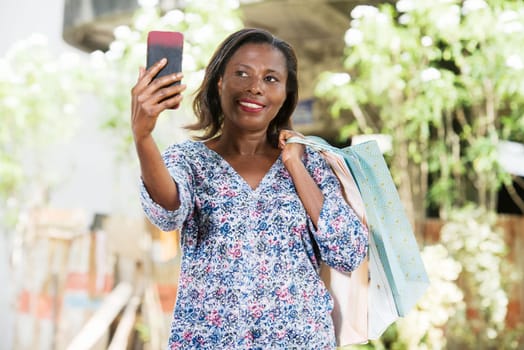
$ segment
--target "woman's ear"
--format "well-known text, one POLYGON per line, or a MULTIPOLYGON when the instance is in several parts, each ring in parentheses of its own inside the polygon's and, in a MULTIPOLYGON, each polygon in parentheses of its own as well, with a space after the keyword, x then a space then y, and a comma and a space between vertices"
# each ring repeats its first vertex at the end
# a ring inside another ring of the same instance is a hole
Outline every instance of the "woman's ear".
POLYGON ((222 77, 220 77, 217 83, 217 85, 218 95, 221 96, 222 82, 222 77))

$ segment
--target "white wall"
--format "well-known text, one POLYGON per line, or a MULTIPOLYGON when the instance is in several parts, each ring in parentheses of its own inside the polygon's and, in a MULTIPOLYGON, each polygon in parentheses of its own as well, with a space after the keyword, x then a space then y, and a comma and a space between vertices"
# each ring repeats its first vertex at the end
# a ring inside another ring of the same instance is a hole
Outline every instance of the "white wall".
POLYGON ((8 48, 18 40, 23 39, 36 32, 44 34, 49 38, 51 47, 56 50, 61 50, 68 49, 68 46, 62 41, 61 36, 63 13, 64 0, 47 0, 43 1, 27 0, 0 0, 0 55, 4 55, 8 48))

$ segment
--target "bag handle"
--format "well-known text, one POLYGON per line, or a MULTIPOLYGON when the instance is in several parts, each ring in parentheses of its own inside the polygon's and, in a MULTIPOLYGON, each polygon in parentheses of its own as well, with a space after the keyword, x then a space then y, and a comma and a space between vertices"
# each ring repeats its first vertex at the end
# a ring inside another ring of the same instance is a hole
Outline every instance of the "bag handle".
POLYGON ((323 139, 319 137, 315 136, 307 136, 303 137, 293 136, 286 140, 286 143, 297 143, 309 146, 313 148, 318 151, 330 151, 334 150, 334 147, 332 146, 323 139))
MULTIPOLYGON (((331 145, 326 141, 322 138, 317 136, 307 136, 303 137, 293 136, 286 140, 286 143, 297 143, 309 146, 318 151, 323 151, 334 152, 338 154, 342 152, 345 153, 346 157, 351 157, 353 165, 355 165, 362 174, 363 171, 362 166, 360 163, 359 159, 355 154, 351 147, 347 147, 343 149, 338 148, 331 145)), ((356 171, 355 167, 350 167, 352 171, 356 171)))

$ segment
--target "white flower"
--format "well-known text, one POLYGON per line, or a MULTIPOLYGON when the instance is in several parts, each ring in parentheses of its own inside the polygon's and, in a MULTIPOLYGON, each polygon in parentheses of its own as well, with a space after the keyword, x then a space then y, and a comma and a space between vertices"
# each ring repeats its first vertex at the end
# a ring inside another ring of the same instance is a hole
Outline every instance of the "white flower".
POLYGON ((515 54, 513 54, 508 57, 507 58, 505 63, 507 67, 517 70, 523 70, 524 68, 524 63, 522 59, 519 55, 515 54))
POLYGON ((126 46, 122 41, 116 40, 111 43, 109 48, 109 52, 111 52, 111 56, 115 58, 119 58, 122 57, 126 48, 126 46))
POLYGON ((104 53, 100 50, 96 50, 90 54, 90 62, 94 70, 99 70, 106 67, 106 62, 104 53))
POLYGON ((234 9, 238 9, 240 6, 240 1, 238 0, 228 0, 227 3, 228 8, 234 9))
POLYGON ((411 20, 411 16, 409 14, 405 13, 398 18, 398 22, 403 25, 408 25, 411 20))
POLYGON ((202 18, 200 15, 193 13, 187 13, 185 16, 185 20, 189 23, 193 24, 202 22, 202 18))
POLYGON ((484 9, 488 7, 487 3, 483 0, 465 0, 462 6, 462 12, 465 14, 484 9))
POLYGON ((164 24, 171 25, 175 25, 183 21, 185 17, 185 13, 177 9, 168 12, 162 17, 162 21, 164 24))
POLYGON ((75 111, 75 106, 71 103, 67 103, 63 105, 63 110, 64 114, 70 115, 74 113, 75 111))
POLYGON ((376 17, 376 19, 377 23, 382 24, 387 24, 389 20, 389 18, 386 14, 382 13, 378 13, 376 17))
POLYGON ((157 0, 138 0, 139 5, 144 8, 152 8, 158 5, 159 1, 157 0))
POLYGON ((373 6, 367 5, 357 5, 359 6, 355 6, 351 12, 351 17, 357 19, 365 17, 372 17, 376 15, 379 12, 377 8, 373 6))
POLYGON ((498 333, 495 329, 491 328, 489 328, 486 330, 486 334, 489 339, 495 339, 497 337, 498 333))
POLYGON ((440 71, 437 69, 433 67, 431 67, 426 69, 421 72, 421 77, 422 81, 426 82, 435 80, 440 79, 441 75, 440 71))
POLYGON ((447 249, 441 244, 425 246, 421 253, 431 284, 428 290, 418 303, 416 308, 403 318, 399 319, 397 323, 400 338, 407 348, 412 349, 429 349, 444 348, 445 340, 441 327, 446 324, 449 319, 463 304, 463 295, 461 291, 455 283, 457 275, 450 276, 442 271, 454 266, 459 269, 461 265, 449 256, 447 249))
POLYGON ((238 26, 238 22, 231 18, 227 18, 223 20, 222 19, 222 24, 223 28, 229 31, 234 31, 238 26))
POLYGON ((195 32, 193 36, 196 43, 205 43, 209 38, 213 36, 214 32, 213 26, 209 25, 205 25, 198 28, 200 29, 195 30, 195 32))
POLYGON ((183 71, 192 71, 196 70, 197 66, 197 64, 193 56, 191 55, 184 55, 182 63, 183 67, 183 71))
POLYGON ((114 35, 117 40, 125 40, 131 36, 131 30, 129 27, 129 26, 124 25, 120 25, 115 28, 113 32, 114 35))
POLYGON ((448 11, 438 18, 437 23, 437 27, 443 29, 448 29, 455 27, 460 24, 460 16, 461 18, 460 10, 461 12, 460 7, 456 5, 453 5, 449 7, 449 11, 448 11))
POLYGON ((356 46, 362 42, 363 40, 363 34, 359 29, 351 28, 345 32, 344 40, 347 46, 356 46))
POLYGON ((135 19, 134 23, 134 27, 139 31, 144 31, 155 18, 154 14, 152 13, 143 13, 139 15, 135 19))
POLYGON ((519 15, 517 12, 508 10, 509 11, 503 11, 498 17, 499 22, 500 30, 506 34, 521 33, 524 31, 524 26, 522 22, 519 17, 519 15))
POLYGON ((64 70, 67 69, 74 69, 80 65, 81 63, 81 57, 75 52, 64 52, 59 56, 58 60, 58 64, 60 68, 64 70))
POLYGON ((415 2, 411 0, 399 0, 396 4, 396 8, 398 12, 409 12, 415 9, 415 2))
POLYGON ((401 50, 401 46, 402 42, 399 36, 393 36, 390 41, 390 48, 392 52, 398 52, 401 50))
POLYGON ((508 34, 517 33, 522 33, 524 30, 524 26, 522 23, 518 22, 514 21, 516 22, 511 22, 504 25, 503 28, 503 32, 508 34))
POLYGON ((47 74, 53 74, 57 73, 58 69, 58 68, 55 64, 50 62, 47 62, 43 64, 41 68, 41 71, 46 73, 47 74))
POLYGON ((512 22, 518 20, 518 16, 519 17, 517 12, 509 10, 508 10, 501 12, 498 18, 502 22, 512 22))
POLYGON ((433 40, 432 38, 428 36, 425 36, 421 38, 421 42, 422 46, 427 47, 431 46, 433 44, 433 40))
POLYGON ((335 74, 331 74, 330 79, 331 83, 336 86, 342 86, 348 84, 351 80, 351 76, 347 73, 333 73, 335 74))
POLYGON ((2 102, 3 105, 9 108, 14 109, 20 106, 20 102, 19 98, 16 97, 11 95, 7 95, 9 96, 5 96, 2 102))

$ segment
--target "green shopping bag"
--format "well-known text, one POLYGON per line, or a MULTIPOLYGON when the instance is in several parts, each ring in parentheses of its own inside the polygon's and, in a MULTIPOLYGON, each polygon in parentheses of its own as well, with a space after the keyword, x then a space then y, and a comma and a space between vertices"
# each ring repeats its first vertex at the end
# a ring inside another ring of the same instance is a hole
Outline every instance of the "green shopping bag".
POLYGON ((337 148, 330 145, 323 139, 313 136, 309 136, 304 139, 293 138, 289 141, 307 144, 319 150, 334 152, 343 156, 356 182, 366 208, 366 217, 372 238, 371 243, 378 252, 380 263, 389 284, 397 312, 399 316, 404 316, 413 308, 429 286, 429 281, 411 225, 408 219, 387 165, 375 140, 343 148, 337 148))
POLYGON ((374 140, 341 149, 347 155, 345 159, 356 181, 364 201, 370 230, 372 234, 391 289, 399 316, 405 316, 416 304, 428 288, 429 281, 411 225, 408 219, 387 165, 379 148, 374 140))

